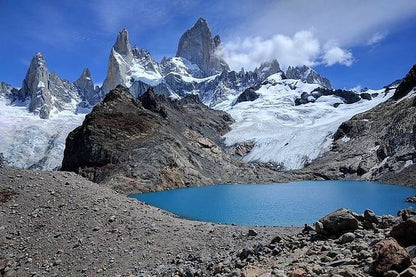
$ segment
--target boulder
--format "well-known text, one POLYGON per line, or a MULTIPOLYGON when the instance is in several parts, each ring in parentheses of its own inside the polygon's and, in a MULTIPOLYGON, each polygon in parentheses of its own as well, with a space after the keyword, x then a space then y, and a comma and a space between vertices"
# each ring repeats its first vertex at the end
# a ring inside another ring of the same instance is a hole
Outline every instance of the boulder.
POLYGON ((330 236, 339 236, 350 231, 355 231, 358 227, 358 220, 356 219, 351 211, 347 209, 341 208, 327 215, 319 220, 315 225, 316 232, 323 235, 330 236))
POLYGON ((374 261, 372 265, 373 273, 377 276, 383 276, 387 271, 394 270, 400 272, 406 269, 411 265, 411 260, 409 255, 405 249, 401 246, 398 243, 394 238, 388 238, 382 240, 375 244, 373 248, 374 256, 374 261))
POLYGON ((397 240, 400 244, 401 245, 407 247, 407 246, 416 245, 416 216, 412 216, 414 217, 409 218, 405 221, 393 227, 390 233, 391 236, 397 240))
POLYGON ((367 209, 367 210, 364 211, 364 220, 369 222, 378 224, 379 222, 379 220, 375 214, 372 210, 367 209))

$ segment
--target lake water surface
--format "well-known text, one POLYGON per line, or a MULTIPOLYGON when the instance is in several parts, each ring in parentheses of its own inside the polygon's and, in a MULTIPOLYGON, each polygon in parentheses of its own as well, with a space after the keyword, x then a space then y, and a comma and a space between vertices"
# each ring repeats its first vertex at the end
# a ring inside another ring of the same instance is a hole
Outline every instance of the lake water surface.
POLYGON ((416 195, 416 189, 400 186, 389 185, 373 182, 351 181, 303 181, 299 182, 276 184, 248 185, 219 185, 178 189, 160 192, 130 195, 139 200, 189 219, 219 223, 243 225, 294 226, 300 226, 306 223, 311 224, 323 216, 339 208, 348 208, 358 213, 363 213, 365 209, 372 209, 377 215, 388 214, 395 215, 398 210, 411 206, 416 208, 415 204, 405 202, 406 197, 416 195))

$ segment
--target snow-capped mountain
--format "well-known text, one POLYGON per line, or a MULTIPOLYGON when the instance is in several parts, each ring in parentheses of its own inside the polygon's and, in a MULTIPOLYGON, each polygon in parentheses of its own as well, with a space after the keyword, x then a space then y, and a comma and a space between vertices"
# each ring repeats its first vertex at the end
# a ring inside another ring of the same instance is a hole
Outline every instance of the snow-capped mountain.
POLYGON ((101 88, 95 87, 89 69, 84 69, 79 79, 72 83, 49 72, 43 55, 39 53, 34 56, 20 90, 12 87, 4 83, 0 83, 0 132, 7 135, 0 137, 0 152, 10 165, 27 168, 52 169, 60 167, 67 134, 82 122, 86 113, 110 91, 120 84, 128 88, 133 97, 139 97, 151 86, 155 92, 171 98, 181 98, 189 94, 196 94, 208 106, 229 112, 235 120, 231 131, 224 137, 227 145, 235 147, 243 143, 250 144, 250 151, 245 152, 242 159, 247 162, 255 161, 276 163, 286 168, 299 168, 327 149, 331 143, 331 136, 341 123, 357 113, 368 110, 389 97, 380 91, 369 91, 360 94, 352 92, 332 89, 329 81, 307 66, 297 67, 289 67, 286 73, 282 71, 277 60, 265 62, 253 71, 232 71, 224 60, 217 55, 221 42, 219 35, 213 36, 206 20, 200 18, 180 39, 175 57, 164 57, 159 64, 147 50, 131 46, 128 31, 125 29, 120 32, 110 52, 107 75, 101 88))
POLYGON ((0 134, 0 152, 8 165, 25 168, 52 170, 60 167, 64 151, 66 138, 70 131, 81 124, 85 116, 95 104, 102 100, 103 95, 100 88, 95 87, 89 69, 84 69, 79 79, 73 83, 60 78, 57 74, 49 72, 44 56, 38 52, 33 58, 22 84, 22 88, 18 89, 4 83, 0 83, 0 134))

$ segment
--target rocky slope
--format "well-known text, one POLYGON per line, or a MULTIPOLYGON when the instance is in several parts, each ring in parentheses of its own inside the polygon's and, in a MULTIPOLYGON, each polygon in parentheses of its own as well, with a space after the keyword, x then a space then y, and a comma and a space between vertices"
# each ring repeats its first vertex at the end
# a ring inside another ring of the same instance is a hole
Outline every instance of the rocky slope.
POLYGON ((283 181, 301 177, 289 174, 280 174, 263 167, 246 164, 232 160, 224 150, 221 135, 228 131, 231 120, 230 116, 224 112, 213 110, 203 105, 197 96, 189 96, 179 100, 169 100, 162 96, 156 94, 150 89, 137 100, 123 86, 119 86, 108 94, 102 102, 94 108, 80 127, 71 132, 67 139, 62 169, 77 172, 98 183, 104 183, 120 191, 131 192, 154 190, 178 187, 202 185, 229 182, 269 182, 275 180, 283 181))
POLYGON ((411 276, 415 269, 409 263, 416 262, 414 248, 404 248, 393 239, 384 239, 395 224, 393 235, 402 241, 403 236, 411 239, 412 245, 416 242, 405 230, 415 225, 415 212, 410 210, 401 213, 401 217, 385 216, 381 217, 367 211, 362 215, 357 215, 345 210, 339 210, 319 220, 329 236, 314 232, 311 227, 305 228, 253 227, 230 226, 185 220, 117 193, 112 190, 86 180, 78 175, 68 172, 43 172, 0 168, 0 213, 1 217, 0 238, 0 276, 246 276, 375 276, 382 276, 387 270, 392 277, 402 271, 402 276, 411 276), (339 230, 336 236, 327 230, 339 230))
POLYGON ((415 98, 416 76, 416 65, 411 70, 397 88, 392 98, 368 111, 357 115, 341 124, 334 136, 333 148, 305 169, 320 173, 327 179, 349 178, 381 181, 414 186, 416 174, 416 158, 415 141, 416 113, 415 98))

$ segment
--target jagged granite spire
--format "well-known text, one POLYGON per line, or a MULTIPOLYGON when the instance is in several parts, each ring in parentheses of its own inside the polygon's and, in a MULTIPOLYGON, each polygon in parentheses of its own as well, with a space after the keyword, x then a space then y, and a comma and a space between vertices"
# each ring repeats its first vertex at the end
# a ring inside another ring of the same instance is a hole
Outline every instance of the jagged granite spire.
POLYGON ((127 72, 130 70, 134 60, 133 54, 129 40, 128 30, 123 29, 118 35, 115 43, 110 53, 108 66, 108 70, 106 78, 104 81, 102 88, 105 94, 120 84, 125 85, 129 81, 126 80, 127 72))
POLYGON ((51 110, 55 108, 59 111, 66 109, 73 109, 72 100, 79 100, 78 94, 74 86, 70 82, 60 79, 55 73, 50 73, 46 65, 46 61, 42 53, 38 52, 32 59, 30 66, 22 83, 22 87, 17 96, 22 100, 29 100, 29 111, 39 115, 41 118, 45 119, 49 118, 51 110))
POLYGON ((31 60, 30 66, 22 83, 22 87, 19 92, 19 96, 21 100, 30 99, 29 107, 29 111, 39 115, 40 117, 45 119, 49 117, 51 106, 51 96, 47 89, 48 81, 50 73, 46 65, 46 61, 42 53, 38 52, 31 60))
POLYGON ((223 71, 224 70, 230 70, 228 64, 221 58, 217 55, 216 51, 220 45, 221 41, 218 35, 213 38, 211 31, 206 20, 200 17, 195 24, 181 36, 176 54, 177 57, 182 57, 199 66, 206 76, 209 76, 223 71))
POLYGON ((290 79, 299 79, 304 82, 314 84, 319 84, 326 88, 331 89, 332 89, 332 87, 330 81, 326 78, 322 76, 314 70, 311 68, 305 65, 301 66, 297 66, 295 67, 289 66, 286 73, 286 77, 290 79))
POLYGON ((102 95, 100 94, 100 90, 97 86, 95 89, 94 84, 90 71, 88 68, 84 68, 81 75, 74 83, 75 87, 76 87, 81 98, 84 103, 82 104, 88 107, 94 106, 96 104, 102 99, 102 95))
POLYGON ((128 58, 132 58, 133 56, 131 46, 129 40, 129 35, 127 29, 123 29, 118 35, 115 43, 113 47, 116 52, 123 56, 125 56, 128 58))

